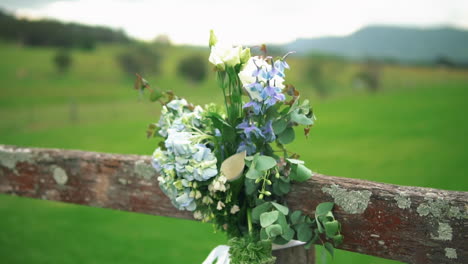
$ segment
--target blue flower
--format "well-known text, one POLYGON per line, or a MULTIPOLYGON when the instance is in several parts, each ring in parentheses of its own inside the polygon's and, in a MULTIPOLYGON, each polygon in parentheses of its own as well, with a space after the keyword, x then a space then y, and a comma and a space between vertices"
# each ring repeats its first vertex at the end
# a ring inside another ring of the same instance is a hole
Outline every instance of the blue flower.
POLYGON ((243 106, 243 108, 247 108, 252 107, 253 111, 255 115, 258 115, 262 113, 262 104, 256 101, 251 101, 247 103, 243 106))
POLYGON ((277 75, 284 78, 285 77, 284 70, 290 68, 288 64, 287 64, 285 60, 276 60, 274 64, 274 68, 278 70, 277 75))
POLYGON ((262 132, 267 142, 273 142, 276 138, 276 137, 273 130, 272 125, 272 120, 268 121, 262 129, 262 132))
POLYGON ((237 153, 239 153, 245 151, 246 151, 247 155, 252 155, 256 153, 256 147, 254 143, 248 140, 243 140, 239 145, 238 150, 237 148, 237 153))
POLYGON ((281 93, 281 91, 279 88, 270 86, 268 86, 262 91, 261 95, 264 99, 267 106, 271 106, 275 104, 279 101, 284 101, 285 99, 285 95, 281 93))
POLYGON ((253 135, 258 138, 263 137, 263 135, 260 129, 254 125, 250 125, 248 121, 246 120, 245 120, 237 126, 235 127, 238 129, 242 129, 244 134, 245 134, 246 138, 250 140, 252 135, 253 135))
POLYGON ((184 210, 183 209, 190 211, 194 211, 196 209, 196 205, 194 199, 195 198, 190 197, 189 194, 190 193, 188 187, 183 193, 182 195, 178 196, 175 200, 175 202, 178 206, 180 210, 184 210))

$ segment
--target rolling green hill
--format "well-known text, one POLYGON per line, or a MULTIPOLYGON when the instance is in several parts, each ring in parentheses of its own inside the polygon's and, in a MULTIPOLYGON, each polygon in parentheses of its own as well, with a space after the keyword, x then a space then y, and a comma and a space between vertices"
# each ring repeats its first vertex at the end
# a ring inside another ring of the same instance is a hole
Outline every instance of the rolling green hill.
POLYGON ((468 63, 468 31, 464 30, 446 27, 424 29, 418 28, 383 26, 368 26, 348 36, 342 37, 328 37, 305 39, 299 39, 287 45, 285 49, 290 50, 294 50, 299 53, 318 52, 322 52, 341 55, 356 58, 371 57, 386 58, 390 58, 403 61, 416 61, 429 62, 434 61, 439 57, 445 57, 456 62, 468 63))

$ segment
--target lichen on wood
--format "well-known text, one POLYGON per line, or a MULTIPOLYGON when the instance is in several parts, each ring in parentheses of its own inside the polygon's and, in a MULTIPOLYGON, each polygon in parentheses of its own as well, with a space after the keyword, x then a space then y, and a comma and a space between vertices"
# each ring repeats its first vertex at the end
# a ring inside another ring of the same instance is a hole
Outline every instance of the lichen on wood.
POLYGON ((411 200, 408 195, 400 193, 398 195, 394 197, 395 201, 397 202, 397 206, 402 209, 409 209, 411 206, 411 200))
POLYGON ((371 192, 367 190, 358 191, 352 190, 354 191, 348 191, 335 184, 334 184, 329 187, 323 187, 322 191, 329 194, 334 198, 334 202, 341 207, 342 207, 345 212, 352 214, 359 214, 363 213, 366 209, 369 203, 370 198, 372 194, 371 192))

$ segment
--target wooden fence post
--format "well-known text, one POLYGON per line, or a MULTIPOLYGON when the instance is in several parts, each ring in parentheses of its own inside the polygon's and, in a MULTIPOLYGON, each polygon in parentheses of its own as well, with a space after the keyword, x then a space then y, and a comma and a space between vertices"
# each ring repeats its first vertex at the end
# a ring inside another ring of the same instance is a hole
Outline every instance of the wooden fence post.
POLYGON ((273 251, 273 255, 276 256, 277 260, 276 259, 276 264, 314 264, 315 262, 315 252, 314 247, 312 247, 308 250, 305 249, 304 246, 297 246, 288 248, 284 249, 278 250, 273 251))
MULTIPOLYGON (((307 182, 293 185, 292 192, 285 198, 291 210, 300 210, 313 217, 317 205, 322 202, 331 201, 335 203, 334 215, 343 225, 344 243, 337 248, 409 263, 433 264, 446 263, 468 263, 468 192, 450 191, 427 188, 400 186, 346 178, 335 177, 316 174, 307 182)), ((193 219, 191 212, 176 210, 159 188, 155 170, 151 167, 149 156, 111 154, 69 150, 26 148, 0 145, 0 193, 114 209, 180 218, 193 219)), ((278 257, 278 263, 313 263, 313 251, 305 251, 302 245, 273 253, 278 257)))

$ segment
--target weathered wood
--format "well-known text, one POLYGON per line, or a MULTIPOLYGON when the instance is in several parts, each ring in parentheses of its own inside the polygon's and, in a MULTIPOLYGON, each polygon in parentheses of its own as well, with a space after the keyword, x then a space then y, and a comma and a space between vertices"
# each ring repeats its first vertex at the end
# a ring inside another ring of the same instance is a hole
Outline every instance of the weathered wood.
MULTIPOLYGON (((341 249, 412 263, 468 263, 467 223, 468 193, 416 187, 408 187, 351 179, 319 175, 315 175, 309 182, 295 185, 287 200, 290 208, 299 209, 312 216, 317 203, 333 200, 336 204, 334 212, 336 217, 343 225, 344 242, 340 247, 341 249)), ((148 156, 108 154, 66 150, 23 148, 0 145, 0 192, 10 194, 101 207, 158 215, 192 219, 191 213, 174 209, 170 202, 160 190, 148 156)))
POLYGON ((314 264, 315 262, 315 252, 313 248, 313 247, 308 250, 307 250, 302 246, 295 246, 297 247, 292 247, 284 249, 278 250, 273 251, 273 255, 276 256, 276 264, 314 264))

